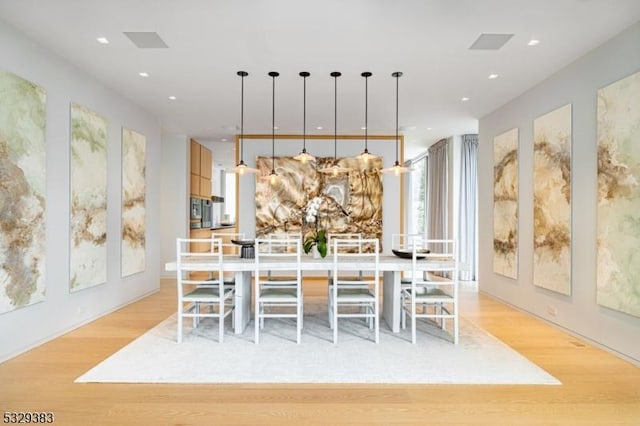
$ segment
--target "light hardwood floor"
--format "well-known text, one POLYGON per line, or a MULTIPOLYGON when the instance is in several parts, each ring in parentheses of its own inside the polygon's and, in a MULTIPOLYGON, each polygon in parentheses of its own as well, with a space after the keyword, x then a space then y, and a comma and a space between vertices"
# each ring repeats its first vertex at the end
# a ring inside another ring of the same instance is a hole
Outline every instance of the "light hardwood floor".
POLYGON ((74 384, 76 378, 175 311, 175 285, 173 280, 163 280, 160 292, 10 360, 0 364, 0 406, 3 411, 52 411, 55 415, 55 425, 113 425, 328 424, 463 424, 608 425, 617 424, 640 425, 640 368, 481 294, 463 292, 462 315, 475 322, 559 379, 562 386, 362 385, 180 385, 74 384))

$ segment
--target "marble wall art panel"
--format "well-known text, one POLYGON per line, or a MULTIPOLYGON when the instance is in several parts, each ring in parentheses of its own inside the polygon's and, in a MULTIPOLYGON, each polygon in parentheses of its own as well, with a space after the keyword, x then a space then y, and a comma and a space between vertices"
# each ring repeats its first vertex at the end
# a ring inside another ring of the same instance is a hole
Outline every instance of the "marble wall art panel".
POLYGON ((84 106, 71 103, 71 147, 70 170, 71 189, 70 246, 70 291, 76 291, 106 282, 107 258, 106 236, 107 194, 107 120, 84 106))
MULTIPOLYGON (((364 238, 378 238, 382 241, 382 178, 379 171, 382 167, 382 158, 376 157, 366 163, 358 158, 338 158, 339 165, 351 169, 348 174, 344 173, 336 175, 322 173, 317 170, 333 165, 334 157, 317 157, 316 161, 303 163, 291 157, 275 157, 275 170, 279 176, 275 185, 266 180, 258 179, 256 186, 256 236, 260 237, 269 233, 301 231, 304 240, 318 229, 323 229, 330 233, 359 233, 364 238), (307 222, 306 217, 309 206, 317 197, 319 204, 315 222, 307 222)), ((268 175, 272 168, 272 157, 257 157, 256 164, 261 176, 268 175)))
POLYGON ((571 103, 537 118, 534 122, 534 248, 533 271, 534 285, 567 295, 571 294, 571 123, 572 115, 571 103))
POLYGON ((514 128, 494 138, 494 192, 493 227, 494 238, 493 243, 493 272, 515 279, 518 277, 518 135, 518 129, 514 128))
POLYGON ((640 318, 640 71, 630 76, 599 90, 597 99, 598 147, 597 267, 597 304, 635 316, 640 318))
POLYGON ((46 94, 44 89, 31 82, 11 73, 0 71, 0 314, 45 300, 45 265, 46 243, 45 235, 46 159, 45 128, 46 116, 46 94))
POLYGON ((126 276, 144 271, 145 267, 145 227, 146 212, 145 208, 146 184, 145 175, 146 153, 146 141, 145 136, 132 130, 122 128, 122 231, 121 254, 121 276, 126 276))

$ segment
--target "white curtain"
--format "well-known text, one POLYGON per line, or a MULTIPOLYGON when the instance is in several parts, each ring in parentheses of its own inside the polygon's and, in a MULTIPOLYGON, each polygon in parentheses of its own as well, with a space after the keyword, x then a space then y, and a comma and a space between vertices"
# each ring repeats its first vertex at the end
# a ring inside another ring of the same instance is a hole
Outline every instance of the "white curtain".
POLYGON ((447 140, 443 139, 428 148, 427 183, 427 236, 431 239, 443 239, 450 238, 448 234, 448 207, 449 203, 448 184, 448 158, 449 144, 447 140))
POLYGON ((459 221, 458 226, 459 246, 459 263, 460 269, 459 278, 462 280, 472 281, 476 280, 477 258, 477 205, 478 201, 477 188, 478 135, 474 134, 462 135, 461 150, 461 155, 459 205, 459 221))

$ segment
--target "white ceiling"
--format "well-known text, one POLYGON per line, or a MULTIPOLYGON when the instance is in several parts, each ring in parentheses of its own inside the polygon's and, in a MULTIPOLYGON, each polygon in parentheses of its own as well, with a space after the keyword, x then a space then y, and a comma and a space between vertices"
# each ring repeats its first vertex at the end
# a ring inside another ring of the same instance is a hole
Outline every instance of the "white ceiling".
POLYGON ((0 18, 158 117, 164 132, 187 135, 204 142, 229 139, 225 156, 221 148, 215 162, 231 162, 231 145, 240 114, 240 78, 235 75, 239 69, 251 73, 245 80, 245 133, 271 133, 271 79, 266 73, 277 70, 282 74, 276 81, 276 133, 302 133, 302 70, 312 73, 307 82, 307 132, 334 134, 334 107, 332 70, 344 73, 338 80, 338 134, 363 134, 364 116, 364 70, 374 73, 369 80, 369 134, 392 134, 395 130, 395 83, 390 73, 400 70, 400 123, 407 142, 406 158, 415 156, 436 140, 450 135, 477 132, 477 120, 527 90, 640 19, 640 0, 194 0, 0 0, 0 18), (122 32, 156 31, 170 48, 166 49, 138 49, 122 32), (511 33, 515 34, 500 51, 468 49, 481 33, 511 33), (108 38, 111 44, 101 45, 95 41, 100 35, 108 38), (536 47, 526 46, 532 37, 541 41, 536 47), (490 73, 500 74, 498 79, 487 79, 490 73), (142 70, 151 75, 145 79, 138 75, 142 70))

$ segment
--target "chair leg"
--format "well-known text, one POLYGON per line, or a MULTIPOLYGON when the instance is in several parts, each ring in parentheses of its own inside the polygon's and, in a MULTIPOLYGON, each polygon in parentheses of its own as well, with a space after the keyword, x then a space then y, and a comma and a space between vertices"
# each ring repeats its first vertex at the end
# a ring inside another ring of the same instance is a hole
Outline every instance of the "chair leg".
POLYGON ((224 318, 225 320, 224 311, 225 313, 224 304, 224 298, 220 296, 218 316, 219 320, 219 343, 223 343, 224 333, 224 318))
POLYGON ((302 304, 298 302, 297 309, 297 319, 296 323, 297 329, 297 344, 301 344, 301 333, 303 325, 303 313, 302 304))
POLYGON ((258 295, 256 294, 255 306, 254 315, 254 343, 257 344, 259 343, 259 332, 261 315, 260 314, 260 305, 258 295))
POLYGON ((338 337, 338 310, 337 303, 334 299, 332 306, 333 332, 333 343, 337 345, 338 337))
POLYGON ((333 329, 333 315, 332 311, 333 309, 332 290, 330 286, 328 291, 329 291, 327 299, 328 301, 327 311, 328 313, 328 318, 330 329, 333 329))
POLYGON ((374 303, 375 308, 374 311, 374 318, 373 318, 375 325, 375 343, 378 344, 379 342, 379 314, 378 316, 379 308, 379 303, 377 299, 374 303))
POLYGON ((182 326, 183 321, 181 305, 178 310, 177 329, 177 343, 182 343, 182 330, 183 324, 182 326))
POLYGON ((415 299, 412 299, 411 304, 411 324, 412 340, 412 344, 416 344, 416 306, 415 299))

